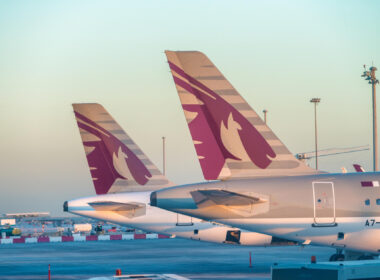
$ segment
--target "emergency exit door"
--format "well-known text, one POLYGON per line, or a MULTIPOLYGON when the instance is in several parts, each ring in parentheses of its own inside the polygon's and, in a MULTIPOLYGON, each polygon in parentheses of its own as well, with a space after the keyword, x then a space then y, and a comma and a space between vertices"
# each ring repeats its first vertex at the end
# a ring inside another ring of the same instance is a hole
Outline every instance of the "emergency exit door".
POLYGON ((312 186, 313 190, 314 212, 314 222, 313 226, 336 226, 335 207, 335 199, 334 186, 332 182, 313 182, 312 186))

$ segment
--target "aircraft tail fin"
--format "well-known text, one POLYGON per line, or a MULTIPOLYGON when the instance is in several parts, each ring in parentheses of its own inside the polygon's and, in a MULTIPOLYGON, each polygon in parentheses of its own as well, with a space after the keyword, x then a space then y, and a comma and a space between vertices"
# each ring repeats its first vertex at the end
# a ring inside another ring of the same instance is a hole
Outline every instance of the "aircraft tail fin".
POLYGON ((358 164, 353 164, 353 166, 356 172, 361 173, 361 172, 365 172, 364 168, 360 165, 358 164))
POLYGON ((74 112, 86 155, 87 160, 95 189, 97 194, 155 190, 173 185, 149 159, 104 108, 101 104, 91 103, 89 104, 73 104, 74 112))
POLYGON ((228 81, 211 61, 203 53, 195 51, 166 51, 166 55, 185 115, 204 176, 208 180, 235 178, 267 176, 285 176, 309 174, 313 174, 317 172, 295 158, 286 147, 228 81))

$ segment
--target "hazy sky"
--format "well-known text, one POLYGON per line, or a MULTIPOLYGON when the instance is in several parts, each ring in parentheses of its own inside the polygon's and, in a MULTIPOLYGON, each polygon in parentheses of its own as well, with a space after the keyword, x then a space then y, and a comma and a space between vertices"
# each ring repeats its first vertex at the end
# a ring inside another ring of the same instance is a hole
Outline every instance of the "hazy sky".
MULTIPOLYGON (((167 176, 176 183, 188 183, 203 180, 200 169, 163 50, 201 50, 210 58, 256 111, 268 110, 268 121, 273 130, 294 153, 312 151, 314 144, 313 108, 309 101, 311 97, 319 97, 323 100, 318 107, 320 148, 348 147, 372 143, 370 86, 360 77, 364 64, 380 66, 380 1, 203 1, 77 1, 0 1, 0 126, 1 130, 0 161, 0 213, 31 211, 49 211, 56 215, 62 215, 62 203, 66 200, 95 194, 71 106, 72 102, 98 102, 104 105, 160 169, 162 165, 161 136, 167 136, 167 176)), ((339 172, 341 165, 350 170, 353 162, 361 163, 367 170, 371 169, 371 151, 320 159, 320 169, 339 172)))

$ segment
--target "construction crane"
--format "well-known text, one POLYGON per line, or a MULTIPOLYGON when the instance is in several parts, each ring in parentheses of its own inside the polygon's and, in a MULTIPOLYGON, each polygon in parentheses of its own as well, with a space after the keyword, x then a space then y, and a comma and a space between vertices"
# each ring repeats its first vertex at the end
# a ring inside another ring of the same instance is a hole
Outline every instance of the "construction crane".
MULTIPOLYGON (((321 150, 318 151, 318 157, 330 156, 335 155, 363 151, 370 150, 369 144, 364 146, 361 146, 345 148, 333 148, 321 150)), ((295 154, 296 158, 302 161, 304 161, 315 157, 316 155, 315 151, 312 152, 302 153, 295 154)))

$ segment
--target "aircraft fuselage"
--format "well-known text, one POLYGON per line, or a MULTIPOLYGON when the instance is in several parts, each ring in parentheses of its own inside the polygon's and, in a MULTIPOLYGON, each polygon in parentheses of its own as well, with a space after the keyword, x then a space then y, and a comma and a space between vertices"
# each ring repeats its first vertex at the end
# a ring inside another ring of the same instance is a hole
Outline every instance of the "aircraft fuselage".
POLYGON ((324 174, 304 176, 231 180, 181 186, 174 187, 160 190, 152 194, 151 203, 161 208, 200 218, 219 222, 227 225, 291 240, 318 245, 375 253, 380 251, 380 173, 350 173, 348 174, 324 174), (219 196, 220 191, 230 194, 231 198, 219 196), (245 201, 246 197, 254 199, 249 204, 245 201), (242 195, 234 197, 233 193, 242 195))
POLYGON ((217 243, 223 243, 239 245, 259 246, 282 245, 273 241, 271 236, 265 235, 258 233, 246 231, 198 219, 168 211, 155 207, 150 206, 149 202, 150 192, 128 192, 124 193, 108 194, 77 199, 65 202, 64 207, 64 211, 83 216, 88 217, 142 230, 146 232, 150 232, 196 240, 217 243), (139 206, 133 209, 133 205, 139 206), (125 209, 129 206, 131 209, 125 209))

